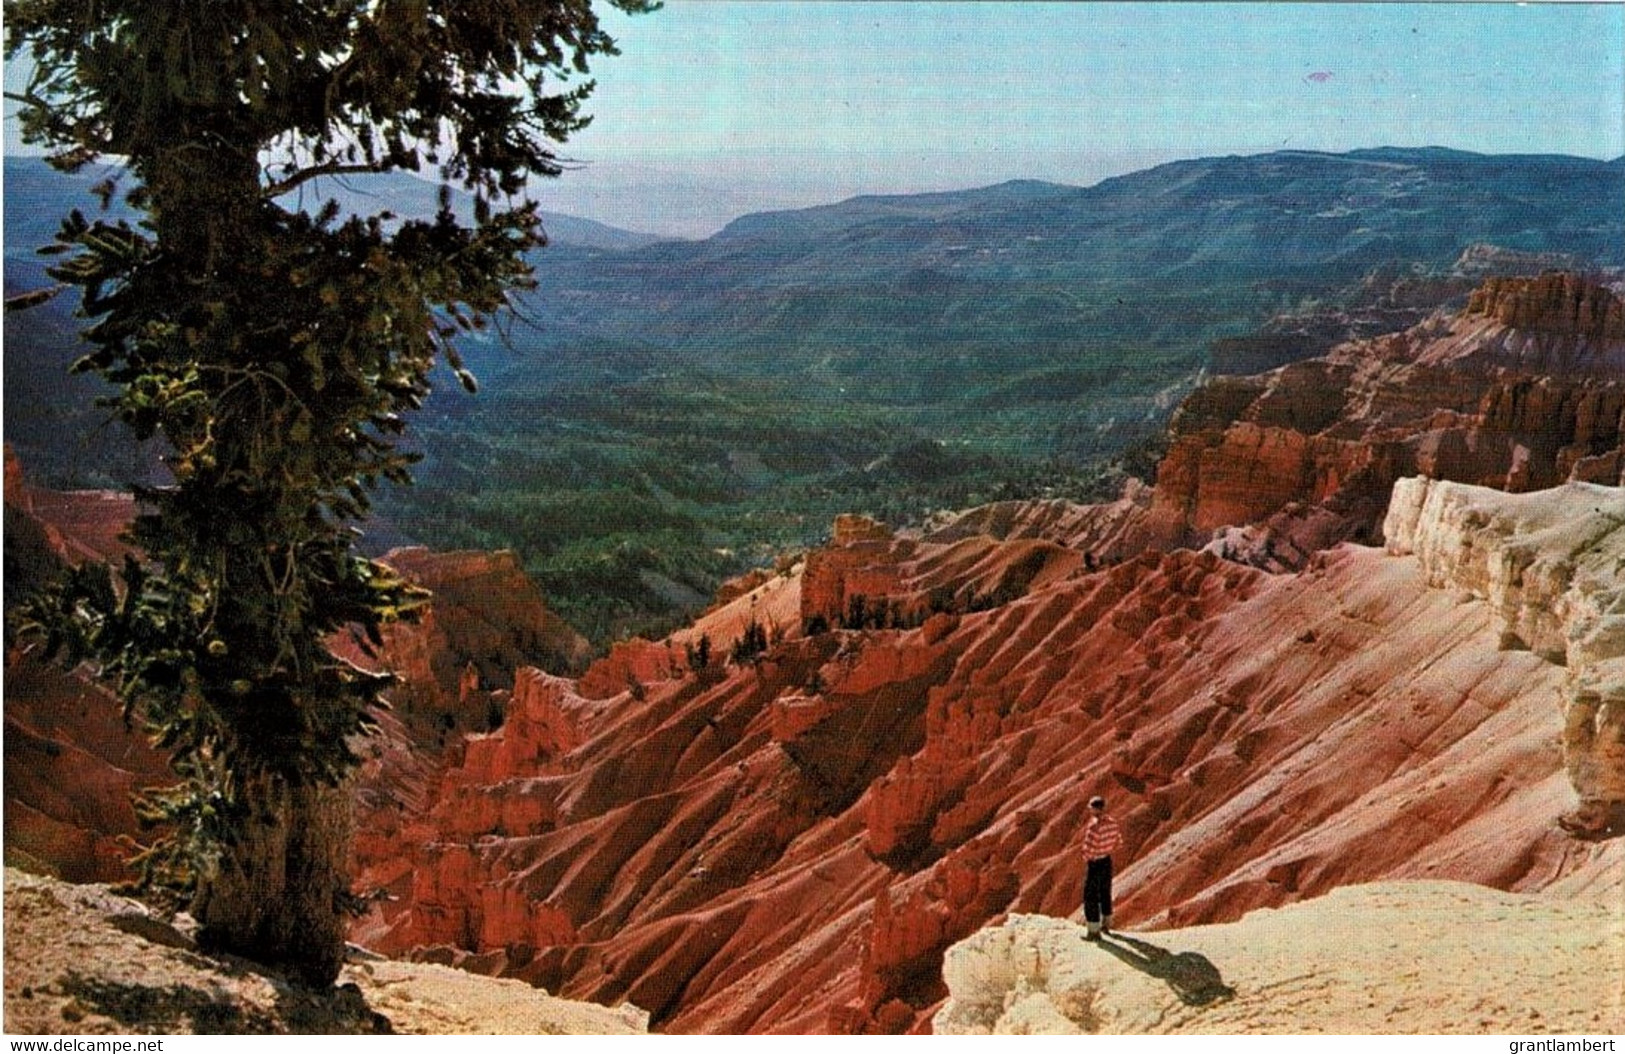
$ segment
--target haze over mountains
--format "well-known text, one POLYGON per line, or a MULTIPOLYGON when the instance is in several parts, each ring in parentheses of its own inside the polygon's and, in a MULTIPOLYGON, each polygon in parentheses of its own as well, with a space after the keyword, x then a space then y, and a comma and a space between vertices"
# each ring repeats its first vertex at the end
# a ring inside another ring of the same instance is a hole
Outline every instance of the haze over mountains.
MULTIPOLYGON (((743 216, 703 241, 660 241, 551 219, 554 243, 536 257, 541 288, 524 302, 508 346, 495 339, 463 349, 484 387, 478 398, 447 390, 414 422, 425 459, 414 490, 386 495, 380 540, 416 539, 441 547, 514 547, 571 619, 597 640, 661 624, 709 593, 720 578, 783 548, 816 541, 834 513, 861 509, 900 522, 994 498, 1051 493, 1098 496, 1116 487, 1107 464, 1141 442, 1156 442, 1168 414, 1207 366, 1213 342, 1247 336, 1282 311, 1339 307, 1368 273, 1444 275, 1471 245, 1568 256, 1586 266, 1625 265, 1625 162, 1385 148, 1338 155, 1298 152, 1177 162, 1084 188, 1022 181, 962 192, 857 198, 823 207, 743 216)), ((64 304, 7 319, 6 433, 35 473, 57 484, 116 483, 148 472, 85 407, 90 387, 59 376, 75 352, 64 304)), ((33 282, 39 263, 26 255, 74 195, 36 162, 7 159, 7 291, 33 282)), ((427 184, 396 181, 375 193, 404 215, 434 207, 427 184)))

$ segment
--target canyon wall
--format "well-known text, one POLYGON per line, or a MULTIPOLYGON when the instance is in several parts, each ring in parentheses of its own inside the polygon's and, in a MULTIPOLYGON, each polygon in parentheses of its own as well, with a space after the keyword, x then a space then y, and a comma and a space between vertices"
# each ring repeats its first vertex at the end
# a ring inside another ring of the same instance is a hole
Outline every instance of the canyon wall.
POLYGON ((1398 479, 1419 475, 1519 492, 1551 488, 1570 480, 1612 485, 1625 484, 1625 338, 1620 321, 1625 306, 1614 289, 1574 275, 1555 273, 1533 278, 1492 278, 1477 287, 1457 315, 1436 314, 1402 332, 1340 344, 1327 353, 1252 376, 1217 376, 1189 396, 1175 415, 1154 488, 1131 481, 1119 502, 1088 506, 1062 501, 1001 503, 973 510, 935 528, 930 537, 1036 538, 1084 550, 1105 561, 1176 547, 1209 548, 1225 557, 1273 571, 1300 569, 1313 554, 1346 540, 1377 544, 1392 486, 1398 479))
POLYGON ((1620 489, 1573 482, 1550 494, 1527 498, 1418 478, 1399 481, 1384 526, 1390 553, 1415 553, 1431 585, 1461 590, 1491 606, 1502 623, 1502 647, 1531 650, 1565 669, 1563 744, 1567 770, 1580 804, 1560 821, 1576 833, 1597 834, 1625 819, 1625 674, 1625 506, 1620 489))
POLYGON ((1159 469, 1154 500, 1134 540, 1159 547, 1216 544, 1228 555, 1274 569, 1300 566, 1310 554, 1344 539, 1376 542, 1390 489, 1399 477, 1423 475, 1517 492, 1549 488, 1571 479, 1615 485, 1625 482, 1625 307, 1612 290, 1569 274, 1550 274, 1531 279, 1490 279, 1476 290, 1459 316, 1436 316, 1404 332, 1343 345, 1325 355, 1252 377, 1219 377, 1191 396, 1174 418, 1170 448, 1159 469))
POLYGON ((349 634, 339 633, 331 643, 336 653, 366 668, 390 668, 401 680, 388 694, 396 716, 414 740, 434 753, 457 743, 462 735, 486 731, 502 722, 508 691, 517 670, 533 664, 562 672, 583 668, 591 650, 589 643, 548 609, 538 587, 526 576, 513 551, 458 551, 441 553, 414 546, 392 550, 380 559, 408 580, 431 591, 434 599, 418 622, 385 625, 379 659, 369 656, 349 634))
MULTIPOLYGON (((145 836, 130 800, 132 790, 174 782, 165 758, 123 721, 117 700, 103 688, 41 660, 42 642, 16 640, 8 623, 4 707, 4 840, 7 862, 77 882, 117 881, 130 877, 125 863, 145 836)), ((5 461, 5 585, 8 603, 15 603, 68 565, 88 560, 113 561, 128 551, 117 538, 135 511, 130 496, 98 491, 63 494, 32 487, 8 446, 5 461)))
MULTIPOLYGON (((1569 567, 1561 630, 1530 623, 1548 594, 1526 591, 1518 603, 1487 589, 1481 566, 1419 555, 1468 536, 1448 516, 1417 517, 1408 534, 1396 526, 1394 551, 1346 546, 1319 555, 1300 573, 1275 576, 1200 552, 1151 553, 1091 570, 1080 553, 1025 541, 895 539, 867 526, 807 562, 863 584, 867 603, 977 594, 1003 581, 1016 593, 986 610, 941 610, 910 628, 829 631, 786 640, 749 663, 677 673, 631 694, 590 702, 559 678, 525 692, 525 719, 471 743, 464 767, 447 773, 431 842, 407 846, 417 878, 408 905, 376 939, 391 953, 428 955, 530 980, 575 998, 642 1005, 666 1031, 892 1031, 924 1028, 943 996, 942 950, 1009 911, 1064 915, 1076 910, 1081 871, 1076 845, 1088 796, 1107 794, 1127 830, 1118 915, 1126 925, 1157 926, 1218 922, 1353 883, 1398 877, 1466 880, 1507 889, 1625 890, 1619 840, 1578 841, 1559 827, 1580 805, 1569 772, 1620 768, 1606 748, 1560 746, 1577 667, 1548 640, 1575 634, 1593 687, 1611 658, 1610 613, 1618 614, 1620 490, 1573 484, 1553 492, 1512 496, 1466 487, 1443 492, 1537 568, 1569 567)), ((796 580, 811 611, 834 610, 828 578, 796 580)), ((1615 742, 1616 726, 1599 722, 1590 742, 1615 742)))

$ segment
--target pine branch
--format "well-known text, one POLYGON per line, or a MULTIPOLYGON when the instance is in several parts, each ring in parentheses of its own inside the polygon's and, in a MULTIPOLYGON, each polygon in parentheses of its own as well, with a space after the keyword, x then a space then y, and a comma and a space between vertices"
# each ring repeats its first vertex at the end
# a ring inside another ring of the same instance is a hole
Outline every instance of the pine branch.
POLYGON ((386 163, 348 163, 330 162, 303 169, 281 180, 266 187, 263 192, 264 198, 271 199, 283 196, 307 182, 320 177, 361 174, 379 174, 390 170, 392 166, 386 163))

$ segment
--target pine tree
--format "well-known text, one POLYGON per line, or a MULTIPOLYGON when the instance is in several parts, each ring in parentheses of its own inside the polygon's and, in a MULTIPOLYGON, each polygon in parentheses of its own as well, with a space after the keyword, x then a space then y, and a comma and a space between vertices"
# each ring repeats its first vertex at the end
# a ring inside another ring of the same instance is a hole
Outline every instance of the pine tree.
MULTIPOLYGON (((397 447, 406 413, 421 406, 438 356, 472 389, 451 341, 462 330, 485 328, 532 277, 524 255, 544 240, 534 205, 516 198, 529 174, 557 175, 555 145, 583 126, 589 59, 615 52, 588 0, 293 0, 247 6, 200 0, 6 0, 6 58, 33 62, 29 89, 14 95, 25 139, 53 150, 52 164, 71 171, 104 157, 122 158, 124 184, 103 184, 145 215, 139 225, 68 215, 53 247, 57 287, 79 290, 89 353, 74 367, 112 382, 110 403, 139 439, 163 438, 171 483, 138 492, 141 512, 128 534, 144 559, 127 561, 117 583, 105 569, 84 568, 30 607, 34 622, 69 661, 88 658, 173 757, 182 785, 146 803, 176 832, 148 858, 148 875, 185 889, 207 945, 287 965, 312 984, 330 984, 341 966, 352 746, 387 680, 335 658, 324 642, 347 625, 376 641, 383 621, 412 615, 424 596, 354 550, 355 527, 380 481, 406 482, 412 459, 397 447), (475 194, 472 220, 454 215, 446 192, 434 219, 393 223, 386 216, 340 218, 336 205, 304 210, 299 193, 319 179, 431 168, 475 194)), ((650 10, 652 0, 610 0, 626 11, 650 10)), ((46 289, 7 306, 30 306, 51 294, 46 289)))

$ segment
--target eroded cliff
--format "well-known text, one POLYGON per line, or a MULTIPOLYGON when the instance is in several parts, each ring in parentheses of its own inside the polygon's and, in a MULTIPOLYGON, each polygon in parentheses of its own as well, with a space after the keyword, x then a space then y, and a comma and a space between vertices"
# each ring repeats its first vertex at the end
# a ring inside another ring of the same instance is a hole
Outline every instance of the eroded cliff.
POLYGON ((1325 355, 1251 377, 1219 377, 1189 399, 1173 420, 1171 447, 1158 472, 1156 495, 1136 538, 1157 545, 1207 545, 1216 531, 1233 528, 1216 541, 1230 556, 1274 568, 1301 566, 1308 555, 1342 539, 1374 541, 1395 480, 1417 474, 1517 492, 1550 488, 1571 479, 1615 485, 1625 481, 1625 334, 1621 327, 1622 302, 1609 288, 1566 273, 1531 278, 1490 279, 1473 294, 1465 310, 1453 317, 1436 316, 1403 332, 1340 346, 1325 355))
POLYGON ((1487 603, 1501 622, 1503 647, 1532 650, 1565 669, 1563 743, 1566 767, 1580 804, 1561 820, 1572 831, 1595 834, 1621 822, 1625 805, 1625 573, 1625 498, 1621 490, 1576 482, 1540 495, 1514 495, 1420 478, 1399 481, 1385 523, 1388 550, 1400 554, 1415 553, 1431 585, 1460 590, 1487 603))
MULTIPOLYGON (((400 840, 429 810, 443 748, 461 751, 462 735, 500 725, 515 671, 537 662, 568 670, 584 662, 589 645, 549 610, 511 552, 436 553, 404 548, 384 558, 403 574, 434 592, 436 598, 420 622, 387 626, 377 656, 368 656, 347 632, 330 642, 338 653, 361 664, 395 671, 401 680, 389 693, 394 709, 379 716, 381 734, 357 746, 364 762, 356 786, 359 854, 377 861, 376 846, 400 840)), ((5 711, 5 836, 7 860, 76 881, 119 881, 131 878, 127 862, 148 839, 130 803, 130 792, 175 782, 166 759, 122 713, 112 694, 88 677, 41 661, 39 641, 12 639, 8 624, 5 711)), ((120 537, 137 509, 130 495, 104 491, 60 492, 33 486, 8 447, 5 490, 6 586, 10 603, 30 593, 66 565, 95 560, 116 563, 131 551, 120 537)), ((368 878, 379 888, 396 888, 406 877, 399 867, 382 863, 368 878)))
MULTIPOLYGON (((1619 841, 1577 841, 1558 826, 1578 805, 1558 742, 1575 671, 1548 648, 1517 646, 1525 609, 1483 589, 1479 565, 1378 549, 1345 546, 1318 556, 1301 574, 1269 575, 1202 552, 1151 553, 1110 566, 1032 539, 901 539, 848 522, 841 541, 776 590, 798 588, 810 617, 850 609, 852 595, 925 617, 908 628, 832 630, 789 638, 744 664, 683 671, 593 703, 566 681, 546 678, 510 726, 472 743, 466 766, 447 775, 434 842, 417 848, 412 902, 380 939, 394 953, 439 944, 451 958, 595 1001, 633 1000, 669 1031, 854 1031, 922 1029, 942 997, 942 951, 1006 912, 1071 913, 1082 874, 1075 850, 1083 804, 1094 792, 1111 796, 1129 835, 1118 917, 1143 927, 1215 922, 1367 880, 1446 877, 1510 889, 1625 889, 1619 841), (997 605, 918 607, 932 596, 962 603, 1005 587, 997 605)), ((1577 486, 1515 497, 1463 487, 1449 492, 1537 565, 1570 565, 1567 626, 1584 623, 1579 596, 1610 612, 1618 605, 1617 532, 1601 530, 1622 500, 1618 488, 1577 486), (1595 554, 1567 542, 1590 537, 1595 554)), ((1466 539, 1448 516, 1409 536, 1466 539)), ((1577 647, 1605 647, 1594 630, 1577 647)))

